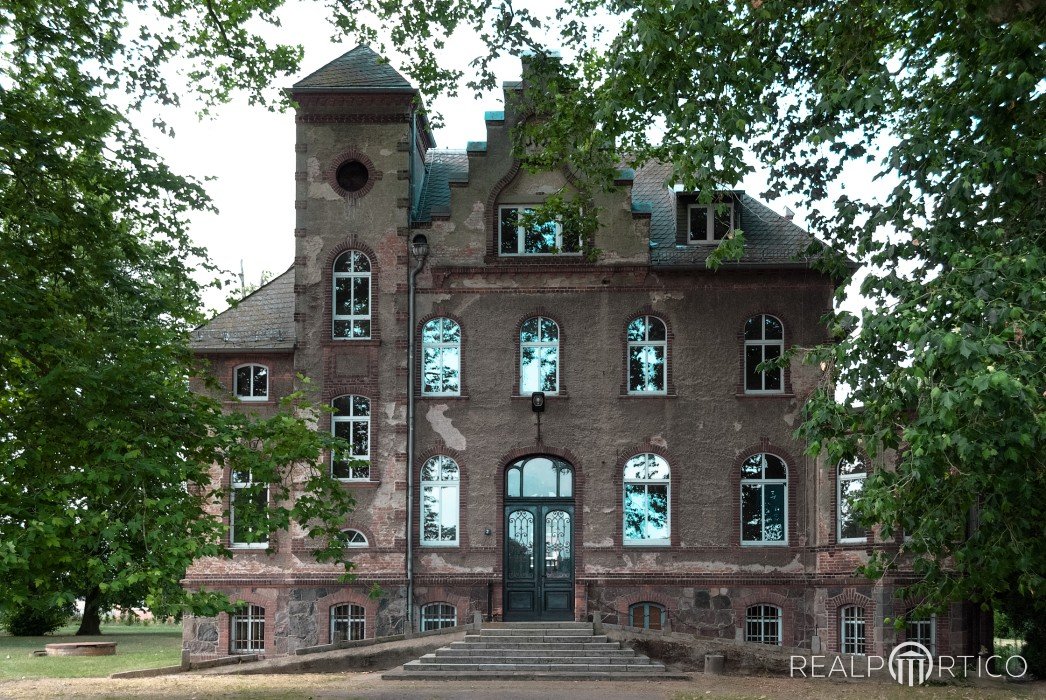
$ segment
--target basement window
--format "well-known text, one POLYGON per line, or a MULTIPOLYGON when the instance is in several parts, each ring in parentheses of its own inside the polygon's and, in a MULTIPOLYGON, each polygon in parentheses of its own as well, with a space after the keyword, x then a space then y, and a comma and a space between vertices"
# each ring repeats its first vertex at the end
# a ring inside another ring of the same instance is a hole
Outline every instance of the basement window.
POLYGON ((630 606, 629 611, 629 626, 649 630, 663 630, 666 625, 667 614, 665 608, 658 604, 650 602, 640 602, 630 606))
POLYGON ((453 627, 457 625, 456 608, 452 605, 445 603, 431 603, 421 608, 421 631, 427 631, 453 627))

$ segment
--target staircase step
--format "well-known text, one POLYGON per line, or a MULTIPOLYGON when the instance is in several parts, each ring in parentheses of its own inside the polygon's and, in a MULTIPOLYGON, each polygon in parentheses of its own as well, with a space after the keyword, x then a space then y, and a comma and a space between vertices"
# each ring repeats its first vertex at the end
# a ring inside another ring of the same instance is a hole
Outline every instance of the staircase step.
POLYGON ((404 664, 403 669, 407 672, 441 670, 505 671, 558 672, 593 671, 601 672, 650 671, 664 671, 665 667, 659 663, 635 664, 614 664, 598 663, 584 664, 550 663, 533 664, 527 663, 463 663, 459 664, 427 663, 417 660, 404 664))
POLYGON ((544 650, 544 649, 567 652, 574 652, 587 649, 614 650, 622 648, 620 642, 582 642, 578 641, 566 642, 499 642, 495 643, 475 641, 455 641, 450 644, 448 648, 461 649, 497 649, 544 650))
POLYGON ((663 671, 645 671, 639 670, 623 672, 572 671, 564 672, 516 671, 476 671, 472 670, 426 671, 405 672, 399 669, 394 669, 382 675, 383 680, 407 680, 411 681, 428 680, 491 681, 522 680, 605 681, 667 680, 692 680, 692 676, 682 673, 663 671))
POLYGON ((590 622, 584 622, 565 621, 561 622, 484 622, 482 630, 499 629, 583 629, 592 630, 594 625, 590 622))
POLYGON ((426 654, 419 661, 425 664, 481 664, 517 664, 538 665, 547 664, 622 665, 648 665, 652 662, 646 657, 563 656, 522 656, 510 657, 488 656, 459 656, 436 654, 426 654))
POLYGON ((541 642, 560 643, 580 643, 584 644, 603 643, 609 641, 606 635, 544 635, 538 634, 516 635, 482 635, 466 634, 465 641, 476 641, 493 644, 512 643, 537 643, 541 642))
POLYGON ((566 628, 529 627, 523 628, 483 628, 480 632, 480 636, 487 637, 537 636, 559 636, 566 637, 570 636, 585 637, 592 636, 593 629, 589 626, 585 628, 572 627, 566 628))
POLYGON ((441 648, 435 652, 439 656, 458 656, 462 657, 477 656, 490 656, 520 658, 551 655, 557 657, 564 657, 574 655, 612 657, 636 657, 636 651, 629 649, 592 647, 596 645, 585 645, 589 648, 581 648, 563 649, 556 647, 544 647, 529 649, 476 648, 466 647, 447 647, 441 648))

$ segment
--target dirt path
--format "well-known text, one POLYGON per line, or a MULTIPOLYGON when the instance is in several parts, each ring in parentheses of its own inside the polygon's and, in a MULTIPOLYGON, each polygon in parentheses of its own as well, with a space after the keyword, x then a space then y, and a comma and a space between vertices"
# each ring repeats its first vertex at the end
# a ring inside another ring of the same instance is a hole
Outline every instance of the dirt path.
POLYGON ((1046 683, 1013 685, 1000 683, 963 687, 935 687, 910 689, 875 681, 852 682, 735 676, 706 678, 698 673, 690 682, 530 682, 504 683, 480 682, 417 682, 381 681, 379 673, 348 673, 338 674, 243 676, 205 676, 188 674, 147 679, 122 680, 96 679, 44 679, 1 682, 1 698, 187 698, 242 697, 262 700, 300 698, 365 698, 371 700, 395 700, 406 698, 445 700, 493 698, 499 700, 565 699, 570 700, 631 700, 639 697, 660 700, 899 700, 910 698, 960 700, 1046 698, 1046 683))

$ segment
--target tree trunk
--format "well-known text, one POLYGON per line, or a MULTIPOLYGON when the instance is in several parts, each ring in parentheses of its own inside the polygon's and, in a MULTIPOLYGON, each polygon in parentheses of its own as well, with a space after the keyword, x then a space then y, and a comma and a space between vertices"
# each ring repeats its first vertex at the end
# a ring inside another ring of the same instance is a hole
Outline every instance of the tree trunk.
POLYGON ((98 587, 93 587, 88 592, 85 598, 84 610, 80 626, 76 633, 77 636, 90 635, 94 636, 101 635, 100 627, 101 617, 101 608, 102 602, 101 593, 98 587))

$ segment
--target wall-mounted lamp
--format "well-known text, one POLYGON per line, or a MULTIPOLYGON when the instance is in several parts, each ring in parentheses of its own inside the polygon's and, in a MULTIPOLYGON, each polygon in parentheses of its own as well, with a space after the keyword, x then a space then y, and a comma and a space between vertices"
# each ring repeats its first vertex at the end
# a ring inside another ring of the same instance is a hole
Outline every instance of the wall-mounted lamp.
POLYGON ((419 233, 412 238, 411 249, 414 256, 419 259, 423 259, 427 256, 429 249, 427 238, 424 234, 419 233))
POLYGON ((545 396, 544 392, 537 391, 532 393, 531 399, 532 411, 536 413, 544 412, 545 408, 545 396))

